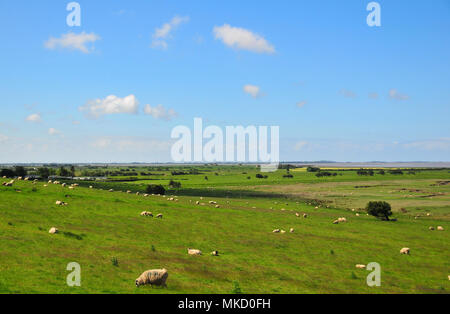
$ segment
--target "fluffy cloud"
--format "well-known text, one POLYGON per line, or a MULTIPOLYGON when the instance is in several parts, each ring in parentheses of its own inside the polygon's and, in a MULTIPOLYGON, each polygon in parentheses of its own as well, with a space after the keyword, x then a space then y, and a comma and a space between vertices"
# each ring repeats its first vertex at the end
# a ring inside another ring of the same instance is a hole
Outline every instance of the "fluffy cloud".
POLYGON ((245 85, 243 88, 244 92, 250 95, 254 98, 258 98, 258 97, 262 96, 262 94, 259 86, 251 85, 245 85))
POLYGON ((172 108, 168 110, 161 105, 161 104, 155 107, 150 106, 152 105, 147 104, 144 109, 144 113, 153 117, 156 119, 170 120, 178 115, 172 108))
POLYGON ((41 122, 41 118, 40 114, 37 113, 29 115, 26 119, 26 121, 33 122, 41 122))
POLYGON ((347 98, 356 98, 356 94, 353 91, 345 89, 342 89, 340 92, 340 94, 347 98))
POLYGON ((397 89, 391 89, 389 92, 389 98, 396 100, 401 100, 399 101, 408 100, 410 97, 407 95, 399 93, 397 89))
POLYGON ((404 144, 403 145, 404 148, 411 149, 419 149, 429 151, 433 151, 437 150, 442 151, 449 151, 450 149, 450 138, 440 138, 442 139, 429 140, 412 142, 404 144))
POLYGON ((0 142, 6 142, 9 138, 6 136, 2 134, 0 134, 0 142))
POLYGON ((78 50, 84 53, 88 53, 92 51, 93 48, 89 49, 87 46, 88 43, 93 43, 98 40, 100 40, 100 37, 94 33, 88 34, 84 32, 77 34, 70 32, 66 34, 62 34, 60 38, 56 38, 52 37, 45 42, 45 48, 53 50, 59 48, 63 49, 78 50))
POLYGON ((304 107, 307 103, 307 101, 302 101, 297 103, 297 107, 300 108, 304 107))
POLYGON ((171 33, 172 32, 181 24, 189 21, 189 17, 183 17, 175 16, 172 20, 167 23, 163 24, 160 28, 156 28, 154 33, 153 36, 152 47, 154 48, 158 48, 167 49, 168 45, 167 42, 167 38, 169 38, 171 33))
POLYGON ((57 135, 61 133, 61 132, 57 130, 54 128, 49 128, 48 133, 50 135, 57 135))
POLYGON ((237 49, 247 50, 252 52, 261 53, 266 53, 271 54, 275 52, 275 48, 265 39, 259 35, 252 32, 243 28, 233 27, 227 24, 222 25, 224 26, 218 26, 214 27, 213 31, 216 39, 220 39, 224 44, 230 47, 237 49))
POLYGON ((138 112, 139 103, 134 95, 130 95, 126 97, 122 98, 118 97, 114 95, 110 95, 103 99, 97 99, 88 101, 84 106, 79 107, 79 111, 84 111, 88 117, 94 118, 98 118, 101 116, 111 114, 122 114, 120 113, 134 114, 138 112))

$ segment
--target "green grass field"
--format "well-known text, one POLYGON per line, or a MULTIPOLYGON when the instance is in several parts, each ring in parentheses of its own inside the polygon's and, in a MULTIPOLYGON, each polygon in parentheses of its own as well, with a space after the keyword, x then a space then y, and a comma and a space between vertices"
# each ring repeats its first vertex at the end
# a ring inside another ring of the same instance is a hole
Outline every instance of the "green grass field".
MULTIPOLYGON (((257 179, 255 167, 220 166, 200 169, 201 174, 172 176, 169 171, 161 171, 150 180, 139 177, 137 181, 96 183, 94 189, 80 186, 72 190, 53 184, 44 187, 44 182, 17 181, 12 187, 0 186, 0 293, 235 293, 241 291, 245 293, 450 293, 450 236, 450 183, 449 170, 424 170, 412 175, 357 176, 355 171, 340 171, 336 177, 319 178, 305 171, 291 171, 293 178, 284 178, 285 170, 268 174, 268 179, 257 179), (135 287, 134 281, 144 270, 164 267, 169 271, 168 288, 135 287), (362 208, 370 200, 385 200, 393 205, 395 222, 381 221, 366 215, 362 208), (181 190, 169 189, 167 195, 174 195, 178 202, 159 196, 128 194, 117 190, 143 191, 147 184, 167 184, 172 179, 182 183, 181 190), (370 271, 355 268, 355 264, 367 264, 374 261, 381 265, 381 287, 368 287, 365 280, 370 271), (70 261, 81 264, 81 287, 70 287, 66 285, 67 265, 70 261), (164 219, 140 217, 142 211, 164 214, 164 219), (189 256, 186 248, 195 248, 203 251, 203 256, 189 256), (339 217, 346 217, 349 222, 335 225, 331 223, 339 217), (398 252, 404 247, 411 248, 411 255, 402 255, 398 252), (61 233, 54 235, 48 234, 50 227, 57 227, 61 233), (430 231, 429 226, 443 226, 445 231, 430 231), (288 231, 285 235, 271 233, 278 228, 288 231), (55 206, 57 200, 66 201, 68 206, 55 206), (308 213, 308 218, 296 217, 297 213, 308 213), (221 256, 215 257, 209 254, 217 249, 221 256), (210 199, 216 201, 221 208, 209 204, 210 199), (104 190, 113 187, 116 193, 104 190), (205 205, 196 205, 197 200, 205 205)), ((1 184, 10 179, 0 179, 1 184)), ((88 182, 81 185, 95 185, 88 182)))

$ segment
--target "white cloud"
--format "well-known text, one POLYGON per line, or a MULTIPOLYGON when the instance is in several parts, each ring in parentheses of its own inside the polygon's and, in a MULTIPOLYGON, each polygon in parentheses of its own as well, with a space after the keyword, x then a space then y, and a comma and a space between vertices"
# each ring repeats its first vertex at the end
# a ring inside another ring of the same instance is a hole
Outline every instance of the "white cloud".
POLYGON ((37 113, 29 115, 26 119, 26 121, 33 122, 41 122, 41 118, 40 114, 37 113))
POLYGON ((2 134, 0 134, 0 142, 6 142, 9 138, 6 136, 2 134))
POLYGON ((54 128, 49 128, 48 133, 50 135, 57 135, 62 133, 54 128))
POLYGON ((448 138, 442 138, 438 139, 432 140, 419 141, 403 144, 403 147, 409 149, 415 149, 413 148, 429 151, 440 150, 445 151, 450 150, 450 139, 448 138))
POLYGON ((340 91, 341 95, 342 95, 347 98, 356 98, 356 94, 353 91, 345 89, 343 89, 340 91))
POLYGON ((391 89, 389 92, 389 97, 392 99, 403 101, 404 100, 408 100, 410 97, 408 95, 399 93, 397 89, 391 89))
POLYGON ((261 53, 266 53, 271 54, 275 52, 275 48, 265 39, 259 35, 252 32, 248 30, 243 28, 233 27, 227 24, 222 25, 224 26, 218 26, 214 27, 213 31, 216 39, 220 39, 226 45, 233 48, 247 50, 252 52, 261 53))
POLYGON ((297 151, 299 151, 307 147, 309 143, 306 141, 300 141, 295 144, 294 149, 297 151))
POLYGON ((307 103, 307 101, 302 101, 297 103, 297 107, 301 108, 305 106, 307 103))
POLYGON ((170 120, 178 115, 172 108, 168 110, 161 105, 161 104, 155 107, 150 106, 152 105, 147 104, 144 109, 144 113, 148 115, 150 115, 156 119, 159 119, 170 120))
POLYGON ((153 36, 152 47, 154 48, 158 48, 167 49, 168 45, 167 43, 167 39, 170 38, 170 34, 181 24, 183 23, 187 23, 189 21, 189 17, 182 17, 176 16, 172 18, 172 20, 167 23, 163 24, 160 28, 156 28, 154 33, 153 36))
POLYGON ((120 114, 122 113, 133 114, 137 113, 139 105, 138 101, 134 95, 130 95, 126 97, 122 98, 118 97, 114 95, 110 95, 103 99, 97 99, 88 101, 84 106, 79 107, 79 110, 86 112, 87 116, 93 118, 97 118, 104 115, 113 114, 120 114))
POLYGON ((254 98, 258 98, 258 97, 262 96, 262 94, 259 86, 251 85, 245 85, 243 88, 244 92, 250 95, 254 98))
POLYGON ((70 32, 66 34, 62 34, 60 38, 50 37, 45 43, 45 48, 53 50, 59 48, 65 49, 78 50, 84 53, 88 53, 93 51, 85 45, 89 43, 93 43, 101 38, 94 33, 88 34, 84 32, 77 34, 70 32))

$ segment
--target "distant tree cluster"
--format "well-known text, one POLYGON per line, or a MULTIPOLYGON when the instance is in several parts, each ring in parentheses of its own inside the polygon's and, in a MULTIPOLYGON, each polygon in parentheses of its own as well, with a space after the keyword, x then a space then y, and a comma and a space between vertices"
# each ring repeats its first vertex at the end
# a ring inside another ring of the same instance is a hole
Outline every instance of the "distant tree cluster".
POLYGON ((9 178, 18 177, 23 177, 27 175, 27 170, 22 166, 16 166, 13 168, 7 168, 0 170, 0 177, 1 177, 5 176, 9 178))
POLYGON ((148 185, 146 189, 146 193, 150 194, 154 194, 165 195, 165 188, 161 185, 148 185))
POLYGON ((361 169, 357 171, 357 174, 361 176, 374 176, 374 174, 375 174, 373 170, 370 169, 368 170, 361 169))
POLYGON ((172 180, 170 180, 169 185, 169 187, 178 189, 181 188, 181 182, 177 182, 172 180))
POLYGON ((337 173, 333 173, 325 171, 321 171, 317 173, 316 172, 316 177, 320 178, 321 177, 329 177, 333 176, 333 177, 337 176, 337 173))
POLYGON ((309 166, 308 168, 307 166, 307 172, 320 172, 320 168, 316 167, 309 166))

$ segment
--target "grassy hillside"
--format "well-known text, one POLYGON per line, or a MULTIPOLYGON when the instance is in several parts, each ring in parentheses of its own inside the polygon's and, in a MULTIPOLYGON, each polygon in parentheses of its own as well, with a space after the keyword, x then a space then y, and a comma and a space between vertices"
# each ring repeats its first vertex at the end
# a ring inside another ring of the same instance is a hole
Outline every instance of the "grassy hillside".
MULTIPOLYGON (((192 196, 178 196, 178 203, 159 196, 146 196, 78 187, 72 190, 56 185, 18 181, 11 187, 0 186, 0 293, 234 293, 240 290, 244 293, 449 293, 450 257, 448 231, 450 227, 446 215, 433 215, 416 219, 410 214, 396 213, 397 222, 383 222, 362 214, 358 218, 353 211, 342 209, 310 206, 308 201, 289 192, 287 200, 281 191, 272 197, 218 198, 201 198, 192 196), (163 267, 169 270, 168 288, 134 287, 134 280, 145 270, 163 267), (355 268, 355 264, 366 264, 377 261, 382 267, 382 287, 368 288, 365 279, 369 272, 355 268), (77 261, 81 266, 82 286, 74 288, 66 286, 66 264, 77 261), (164 214, 163 220, 139 217, 143 210, 164 214), (203 250, 203 256, 187 256, 187 247, 203 250), (400 255, 399 250, 404 247, 411 247, 411 256, 400 255), (346 217, 349 222, 335 225, 331 222, 339 217, 346 217), (446 231, 429 231, 428 226, 443 226, 446 231), (62 232, 51 236, 47 230, 55 226, 62 232), (286 230, 287 234, 272 234, 277 227, 286 230), (55 206, 56 199, 67 202, 69 206, 55 206), (295 212, 309 214, 307 219, 295 217, 295 212), (214 250, 220 251, 220 257, 213 257, 209 253, 214 250), (209 200, 218 201, 220 208, 208 204, 209 200), (112 258, 117 258, 118 265, 113 265, 112 258), (202 202, 205 206, 195 205, 196 200, 202 202), (295 233, 289 233, 289 228, 295 228, 295 233)), ((445 178, 447 172, 434 173, 429 176, 445 178)), ((245 180, 239 189, 249 190, 245 180)))

